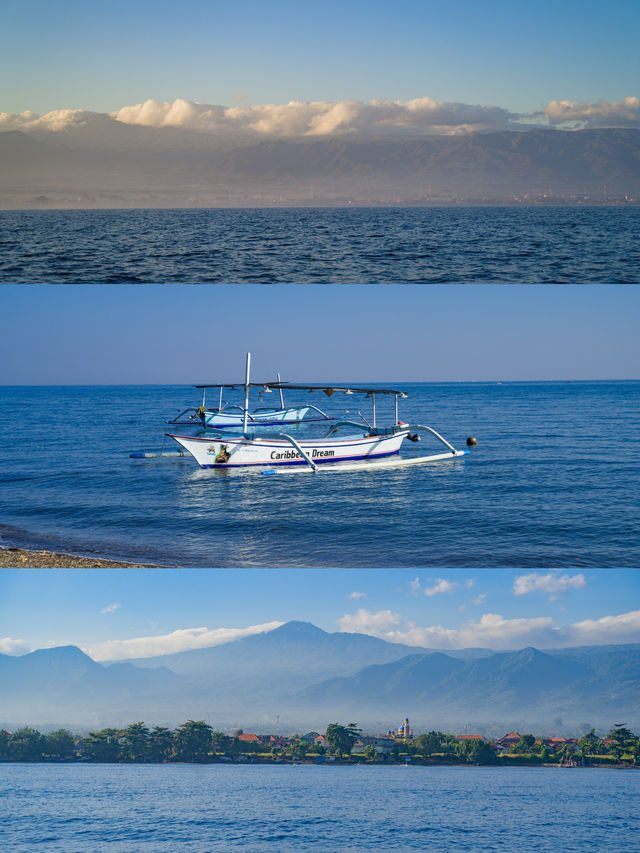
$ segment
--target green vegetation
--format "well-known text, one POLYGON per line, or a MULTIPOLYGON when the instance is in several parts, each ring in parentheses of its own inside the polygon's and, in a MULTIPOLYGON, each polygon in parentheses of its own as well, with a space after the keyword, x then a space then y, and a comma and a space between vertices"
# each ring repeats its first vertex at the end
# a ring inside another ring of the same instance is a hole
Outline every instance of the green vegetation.
POLYGON ((353 746, 361 733, 361 730, 357 728, 355 723, 350 723, 346 726, 342 726, 336 723, 327 726, 326 733, 326 738, 329 748, 332 753, 340 758, 346 755, 350 755, 353 746))
POLYGON ((593 729, 579 739, 537 738, 532 734, 515 735, 493 744, 478 736, 458 736, 433 730, 413 738, 387 738, 385 748, 378 750, 364 736, 357 755, 351 752, 363 733, 354 722, 346 725, 331 723, 326 730, 326 749, 310 737, 308 742, 298 734, 289 737, 245 735, 240 728, 231 735, 215 730, 204 721, 189 720, 173 730, 158 725, 150 729, 140 720, 123 729, 107 728, 81 736, 62 728, 45 735, 27 725, 11 733, 0 729, 0 761, 32 762, 53 761, 117 762, 122 763, 169 762, 208 763, 219 761, 332 761, 373 763, 383 761, 431 764, 474 764, 508 766, 522 764, 540 765, 549 763, 587 766, 624 765, 640 765, 640 737, 627 728, 625 723, 615 723, 605 737, 598 737, 593 729))

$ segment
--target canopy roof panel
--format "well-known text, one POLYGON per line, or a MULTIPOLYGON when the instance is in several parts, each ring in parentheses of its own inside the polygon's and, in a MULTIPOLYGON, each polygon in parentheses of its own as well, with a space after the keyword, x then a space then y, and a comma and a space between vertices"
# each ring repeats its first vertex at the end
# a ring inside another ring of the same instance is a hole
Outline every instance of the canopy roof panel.
MULTIPOLYGON (((399 390, 391 389, 369 388, 359 388, 351 386, 337 386, 329 384, 321 385, 300 385, 283 382, 267 381, 269 382, 250 382, 248 386, 253 387, 288 390, 306 390, 310 392, 321 391, 330 396, 337 392, 349 394, 354 393, 363 393, 369 395, 379 394, 392 395, 397 395, 403 397, 407 397, 406 393, 399 390)), ((196 385, 194 387, 201 389, 208 388, 227 388, 231 389, 244 388, 245 386, 244 382, 228 384, 220 383, 196 385)))

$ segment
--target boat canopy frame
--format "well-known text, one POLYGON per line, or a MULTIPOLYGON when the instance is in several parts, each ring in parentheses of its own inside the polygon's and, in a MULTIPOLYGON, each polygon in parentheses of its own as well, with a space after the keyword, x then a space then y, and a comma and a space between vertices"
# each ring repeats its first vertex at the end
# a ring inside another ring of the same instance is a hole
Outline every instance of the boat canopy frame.
MULTIPOLYGON (((196 384, 194 387, 203 391, 202 402, 200 409, 186 409, 169 424, 192 422, 196 417, 191 417, 189 421, 180 421, 188 412, 195 411, 197 415, 205 408, 206 389, 220 389, 219 407, 208 411, 223 411, 222 399, 223 389, 238 390, 243 389, 245 393, 245 406, 236 406, 244 412, 244 429, 245 433, 249 422, 255 421, 248 411, 248 401, 250 389, 257 388, 270 392, 276 390, 280 393, 281 408, 284 408, 282 392, 286 390, 306 391, 310 393, 322 392, 329 397, 336 393, 353 394, 363 394, 372 401, 372 422, 370 426, 362 415, 358 413, 369 426, 376 428, 376 395, 394 396, 395 424, 399 423, 398 410, 398 399, 407 399, 408 393, 397 389, 365 388, 346 385, 318 384, 297 384, 281 381, 278 373, 278 379, 265 382, 250 381, 250 353, 247 353, 246 377, 244 382, 196 384)), ((325 419, 330 420, 329 416, 313 405, 309 405, 325 419)))
MULTIPOLYGON (((203 422, 205 412, 220 413, 236 410, 243 415, 245 410, 241 405, 225 403, 221 408, 190 407, 184 410, 173 419, 166 423, 173 425, 183 425, 192 424, 198 421, 203 422)), ((305 404, 305 408, 314 410, 320 416, 291 422, 285 421, 283 423, 304 423, 335 420, 313 404, 305 404)), ((253 410, 253 414, 283 411, 276 407, 260 407, 253 410)), ((250 411, 247 418, 249 424, 264 424, 264 419, 254 417, 250 411)), ((224 428, 224 425, 213 425, 209 428, 215 429, 224 428)), ((273 424, 281 423, 281 421, 274 421, 273 424)), ((236 425, 229 425, 232 430, 236 425)))

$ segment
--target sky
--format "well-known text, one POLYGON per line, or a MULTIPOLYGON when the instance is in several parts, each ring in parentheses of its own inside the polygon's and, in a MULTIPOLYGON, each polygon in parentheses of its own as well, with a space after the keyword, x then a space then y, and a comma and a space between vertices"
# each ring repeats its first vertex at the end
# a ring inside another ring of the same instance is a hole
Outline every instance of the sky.
POLYGON ((95 570, 4 570, 0 576, 0 653, 20 654, 39 648, 73 643, 98 660, 144 657, 219 644, 276 627, 290 620, 308 621, 327 631, 362 632, 395 642, 440 649, 478 647, 498 649, 543 648, 640 642, 640 570, 521 570, 403 569, 213 570, 155 569, 95 570))
POLYGON ((210 287, 199 285, 5 285, 0 288, 0 314, 9 319, 0 338, 0 385, 81 384, 196 384, 200 382, 234 381, 242 375, 246 351, 253 353, 254 376, 286 375, 288 381, 501 381, 572 379, 640 379, 640 337, 637 333, 637 319, 640 314, 640 287, 620 285, 557 286, 449 285, 422 286, 352 285, 215 285, 215 303, 230 306, 221 324, 215 311, 210 287))
MULTIPOLYGON (((179 4, 162 0, 119 0, 94 4, 73 0, 4 0, 0 14, 0 79, 4 81, 0 110, 10 114, 78 109, 109 113, 150 101, 171 104, 180 99, 193 103, 228 106, 283 105, 292 102, 408 102, 424 98, 464 105, 491 105, 514 114, 534 114, 555 101, 578 105, 620 102, 638 96, 640 7, 636 0, 549 0, 520 4, 507 0, 440 2, 433 0, 327 0, 319 5, 295 0, 235 0, 187 0, 179 4)), ((640 119, 640 103, 633 105, 635 126, 640 119)))

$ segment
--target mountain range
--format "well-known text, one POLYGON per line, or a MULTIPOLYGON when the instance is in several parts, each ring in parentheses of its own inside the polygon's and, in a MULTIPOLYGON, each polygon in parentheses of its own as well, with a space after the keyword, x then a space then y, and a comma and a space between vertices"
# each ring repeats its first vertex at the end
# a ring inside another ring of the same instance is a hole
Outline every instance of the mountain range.
POLYGON ((0 132, 0 207, 58 206, 127 207, 299 204, 361 204, 476 202, 498 200, 586 196, 598 202, 615 196, 639 199, 640 193, 640 130, 627 128, 567 131, 534 129, 441 136, 363 139, 333 136, 310 139, 266 139, 220 136, 173 128, 150 128, 97 119, 88 125, 60 131, 0 132))
POLYGON ((369 729, 384 730, 409 716, 416 729, 473 730, 496 735, 504 728, 573 733, 580 724, 605 728, 623 719, 631 728, 640 726, 640 645, 595 646, 541 651, 533 648, 507 652, 471 649, 444 652, 395 644, 366 635, 326 632, 308 623, 290 622, 274 630, 218 646, 126 662, 97 663, 74 646, 38 650, 21 656, 0 655, 0 726, 32 725, 95 728, 111 725, 120 726, 139 719, 151 724, 177 725, 187 719, 209 719, 216 728, 237 727, 272 732, 323 727, 334 720, 354 720, 369 729))

